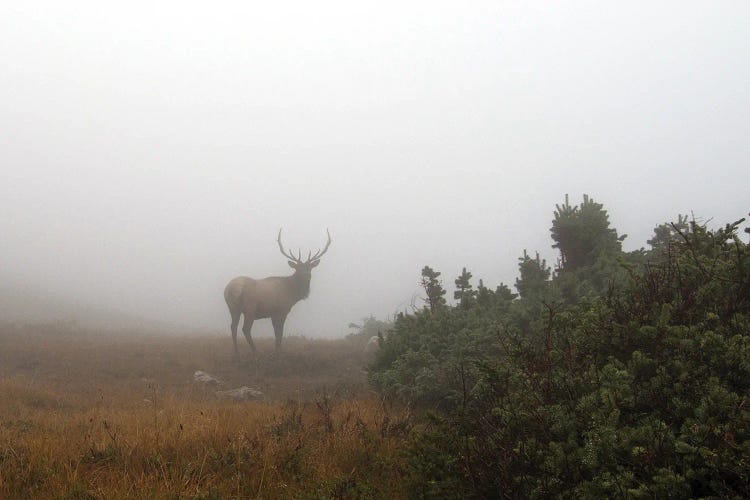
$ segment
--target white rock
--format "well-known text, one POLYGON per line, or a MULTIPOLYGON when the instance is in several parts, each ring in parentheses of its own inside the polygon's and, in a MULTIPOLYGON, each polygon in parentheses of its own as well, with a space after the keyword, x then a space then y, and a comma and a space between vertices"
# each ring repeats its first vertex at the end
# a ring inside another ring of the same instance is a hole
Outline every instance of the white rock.
POLYGON ((226 398, 240 401, 257 400, 263 398, 263 393, 260 391, 243 385, 242 387, 234 389, 222 391, 216 391, 216 395, 220 398, 226 398))
POLYGON ((217 385, 221 382, 218 379, 207 373, 199 370, 194 373, 194 382, 198 383, 202 383, 206 385, 217 385))

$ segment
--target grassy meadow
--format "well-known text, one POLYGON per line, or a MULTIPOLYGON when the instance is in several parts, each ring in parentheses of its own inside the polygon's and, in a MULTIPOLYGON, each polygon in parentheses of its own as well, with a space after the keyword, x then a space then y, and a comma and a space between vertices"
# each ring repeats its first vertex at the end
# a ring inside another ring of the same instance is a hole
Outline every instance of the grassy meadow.
POLYGON ((108 335, 78 330, 68 324, 29 326, 0 326, 0 498, 403 498, 404 459, 401 451, 412 424, 409 412, 381 399, 368 388, 361 342, 351 339, 333 340, 285 339, 283 356, 273 357, 273 339, 256 339, 260 355, 254 360, 243 341, 241 359, 233 360, 230 335, 194 337, 127 333, 108 335), (263 401, 241 402, 217 399, 215 391, 246 385, 263 391, 263 401), (218 387, 208 387, 192 382, 195 370, 203 370, 222 380, 218 387))

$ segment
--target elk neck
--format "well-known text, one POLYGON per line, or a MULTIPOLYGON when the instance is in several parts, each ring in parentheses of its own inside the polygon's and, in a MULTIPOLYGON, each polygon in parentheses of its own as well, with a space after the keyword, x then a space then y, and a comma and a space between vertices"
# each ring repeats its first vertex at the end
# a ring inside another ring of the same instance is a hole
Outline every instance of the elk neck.
POLYGON ((289 277, 289 281, 292 286, 292 288, 296 300, 302 300, 307 298, 309 294, 310 288, 311 275, 308 271, 307 273, 297 271, 289 277))

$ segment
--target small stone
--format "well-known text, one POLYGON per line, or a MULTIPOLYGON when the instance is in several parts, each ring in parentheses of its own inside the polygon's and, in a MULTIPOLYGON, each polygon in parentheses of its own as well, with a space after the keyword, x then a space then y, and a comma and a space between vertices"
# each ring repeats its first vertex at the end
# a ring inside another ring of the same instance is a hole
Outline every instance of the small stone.
POLYGON ((206 385, 217 385, 221 382, 218 379, 207 373, 199 370, 194 373, 194 382, 198 383, 202 383, 206 385))
POLYGON ((243 385, 242 387, 234 389, 222 391, 216 391, 217 397, 222 398, 233 399, 239 401, 243 401, 258 400, 263 398, 263 393, 260 391, 243 385))

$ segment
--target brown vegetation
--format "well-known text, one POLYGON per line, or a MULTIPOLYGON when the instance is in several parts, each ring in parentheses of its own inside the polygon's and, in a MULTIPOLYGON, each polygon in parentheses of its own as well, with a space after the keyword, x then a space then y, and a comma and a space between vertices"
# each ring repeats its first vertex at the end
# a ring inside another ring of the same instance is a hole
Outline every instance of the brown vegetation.
POLYGON ((350 340, 327 341, 290 338, 282 358, 272 358, 272 339, 259 343, 260 359, 232 363, 229 337, 101 336, 59 325, 28 327, 0 327, 0 497, 127 498, 162 497, 227 498, 402 498, 403 459, 399 451, 410 426, 407 413, 378 398, 366 387, 360 345, 350 340), (192 373, 200 368, 222 379, 222 389, 248 385, 264 391, 265 401, 240 403, 216 400, 212 389, 192 383, 192 373))

